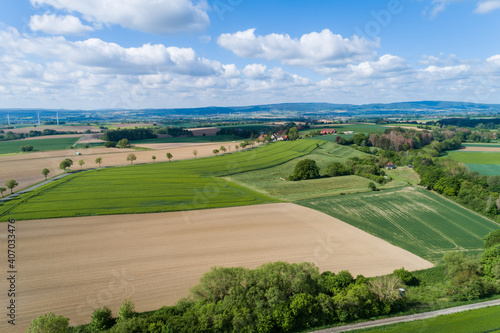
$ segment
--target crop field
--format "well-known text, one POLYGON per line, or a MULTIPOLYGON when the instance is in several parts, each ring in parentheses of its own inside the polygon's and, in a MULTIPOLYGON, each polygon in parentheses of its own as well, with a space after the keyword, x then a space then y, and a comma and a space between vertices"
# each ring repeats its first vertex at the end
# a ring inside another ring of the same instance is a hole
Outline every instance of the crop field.
POLYGON ((491 333, 500 332, 500 306, 496 306, 474 310, 447 315, 440 316, 433 318, 391 325, 368 329, 353 331, 358 333, 377 332, 395 333, 404 332, 412 333, 421 332, 446 333, 452 332, 455 333, 464 333, 487 332, 491 333))
POLYGON ((218 142, 222 142, 239 141, 243 139, 237 136, 225 135, 215 135, 213 136, 203 136, 181 137, 164 138, 152 139, 136 140, 131 142, 131 144, 136 145, 148 144, 159 143, 186 143, 184 142, 193 143, 218 142))
POLYGON ((19 140, 13 141, 6 141, 0 142, 0 154, 4 154, 15 153, 21 152, 21 146, 31 145, 34 147, 34 151, 41 151, 56 150, 69 149, 73 144, 77 142, 79 138, 71 137, 67 138, 63 138, 45 139, 41 140, 37 139, 19 140))
MULTIPOLYGON (((447 156, 455 160, 466 164, 470 171, 476 171, 483 175, 490 176, 496 175, 500 175, 500 153, 495 151, 475 152, 452 151, 448 152, 447 156)), ((477 149, 492 149, 498 149, 500 148, 486 147, 475 148, 477 149)))
POLYGON ((271 167, 309 153, 316 148, 316 142, 308 140, 270 144, 250 150, 222 156, 189 160, 101 169, 71 175, 13 199, 0 205, 0 220, 4 221, 13 216, 17 219, 34 219, 79 216, 172 211, 250 205, 272 202, 276 200, 233 183, 217 178, 240 172, 271 167))
POLYGON ((419 188, 408 187, 401 189, 385 190, 381 192, 374 192, 299 201, 297 203, 320 211, 335 217, 341 220, 433 262, 437 262, 445 252, 454 251, 467 251, 473 254, 479 253, 483 246, 483 237, 491 231, 499 229, 500 225, 467 210, 431 192, 419 188))
POLYGON ((323 271, 349 270, 354 275, 374 276, 388 273, 403 266, 411 270, 429 268, 432 264, 412 254, 325 214, 295 204, 280 203, 258 206, 237 207, 183 212, 67 218, 48 220, 16 221, 16 233, 22 237, 17 246, 19 278, 16 302, 19 306, 15 328, 4 320, 0 321, 0 332, 25 332, 30 321, 40 315, 51 312, 71 318, 70 325, 88 323, 92 312, 96 307, 109 306, 115 317, 123 299, 132 299, 138 312, 155 310, 165 305, 173 305, 181 298, 187 296, 190 288, 197 284, 201 276, 214 266, 255 268, 265 263, 279 261, 294 263, 313 262, 323 271))

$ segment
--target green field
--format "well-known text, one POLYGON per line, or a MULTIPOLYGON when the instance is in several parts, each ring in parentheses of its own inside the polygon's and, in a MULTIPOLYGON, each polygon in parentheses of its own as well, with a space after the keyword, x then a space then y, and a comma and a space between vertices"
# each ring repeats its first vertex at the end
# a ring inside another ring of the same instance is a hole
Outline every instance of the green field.
POLYGON ((227 177, 226 179, 241 185, 273 197, 288 201, 294 201, 309 198, 322 197, 330 195, 337 195, 341 193, 352 193, 368 191, 369 180, 361 177, 355 176, 338 177, 332 178, 331 177, 304 181, 284 181, 279 178, 287 179, 289 175, 293 173, 296 163, 305 158, 315 160, 320 169, 320 174, 324 173, 327 165, 333 161, 344 162, 351 157, 362 157, 368 155, 352 148, 328 142, 306 156, 294 159, 275 167, 242 173, 227 177))
MULTIPOLYGON (((452 151, 448 152, 446 156, 452 159, 466 164, 470 171, 476 171, 481 174, 487 176, 500 175, 500 153, 496 152, 470 152, 452 151)), ((481 145, 476 145, 476 147, 484 147, 481 145)), ((489 147, 492 147, 492 145, 483 145, 489 147)))
POLYGON ((68 149, 80 139, 73 137, 71 138, 65 138, 43 139, 28 140, 10 141, 6 141, 0 142, 0 154, 4 154, 15 153, 21 152, 21 146, 31 145, 34 147, 34 151, 42 151, 55 150, 68 149))
POLYGON ((447 315, 439 316, 434 318, 384 326, 374 328, 352 331, 355 332, 384 332, 388 333, 393 332, 406 332, 411 333, 411 332, 454 333, 473 333, 480 332, 489 333, 500 332, 500 306, 495 306, 482 309, 474 310, 447 315))
MULTIPOLYGON (((373 181, 357 176, 329 177, 311 180, 294 182, 281 180, 280 178, 286 179, 293 171, 297 162, 305 158, 311 159, 315 160, 320 169, 320 174, 324 173, 328 164, 334 161, 344 163, 348 158, 355 157, 365 157, 370 155, 348 147, 329 142, 326 143, 306 156, 292 160, 281 165, 275 167, 238 174, 228 177, 226 179, 264 194, 287 201, 291 201, 336 195, 363 192, 369 191, 368 184, 373 181)), ((405 186, 409 183, 414 185, 418 183, 419 179, 417 174, 411 169, 405 168, 398 168, 398 169, 386 171, 387 175, 395 180, 378 187, 383 188, 391 188, 405 186)))
POLYGON ((24 219, 36 219, 93 215, 158 212, 236 206, 276 202, 276 200, 261 194, 219 178, 236 173, 271 167, 309 153, 316 148, 317 143, 308 139, 299 141, 274 143, 253 149, 222 156, 170 162, 101 169, 75 174, 53 182, 36 190, 20 196, 0 205, 0 218, 3 222, 9 218, 24 219))
POLYGON ((491 231, 498 229, 500 225, 467 210, 433 193, 419 188, 408 187, 377 192, 364 193, 318 199, 297 201, 297 203, 328 214, 422 257, 436 263, 447 251, 467 251, 473 254, 477 254, 482 250, 483 244, 482 238, 491 231))
POLYGON ((242 141, 245 140, 237 136, 225 135, 219 135, 215 136, 201 136, 183 137, 163 138, 153 139, 135 140, 130 143, 136 145, 146 144, 161 143, 176 143, 193 142, 191 143, 220 142, 242 141))
POLYGON ((468 147, 479 147, 483 148, 488 147, 496 148, 500 148, 500 144, 494 143, 462 143, 463 146, 468 147))

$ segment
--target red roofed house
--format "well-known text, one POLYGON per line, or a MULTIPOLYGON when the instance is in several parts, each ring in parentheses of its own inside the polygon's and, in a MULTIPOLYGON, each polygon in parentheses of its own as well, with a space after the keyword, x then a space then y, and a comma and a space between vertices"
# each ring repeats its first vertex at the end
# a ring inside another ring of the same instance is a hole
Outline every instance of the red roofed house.
POLYGON ((333 134, 337 133, 336 129, 324 129, 321 131, 321 135, 333 134))
POLYGON ((387 169, 396 169, 396 167, 392 162, 388 162, 390 163, 387 163, 386 168, 387 169))

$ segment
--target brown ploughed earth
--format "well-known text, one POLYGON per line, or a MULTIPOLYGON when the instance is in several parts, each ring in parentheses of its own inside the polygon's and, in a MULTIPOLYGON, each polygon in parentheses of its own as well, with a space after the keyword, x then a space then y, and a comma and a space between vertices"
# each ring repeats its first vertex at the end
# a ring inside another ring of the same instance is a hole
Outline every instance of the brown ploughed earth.
POLYGON ((42 131, 45 129, 52 129, 58 131, 62 131, 75 132, 82 133, 88 130, 93 131, 100 131, 99 129, 93 126, 83 125, 74 126, 64 125, 42 125, 40 126, 26 127, 11 129, 4 129, 5 132, 11 131, 14 133, 29 133, 30 130, 37 131, 42 131))
POLYGON ((233 145, 231 151, 235 151, 234 146, 241 142, 220 142, 218 143, 172 143, 148 144, 139 146, 152 149, 147 151, 137 151, 133 149, 103 148, 76 149, 42 152, 34 152, 22 154, 8 155, 0 156, 0 181, 4 182, 10 179, 16 180, 20 185, 14 190, 19 190, 44 180, 41 171, 45 168, 50 169, 49 178, 64 172, 58 166, 65 158, 69 158, 73 160, 72 170, 80 169, 78 160, 83 159, 85 163, 82 169, 95 168, 100 166, 94 162, 96 158, 102 157, 102 166, 115 166, 129 164, 126 159, 127 155, 131 153, 135 154, 137 159, 133 164, 148 163, 152 163, 152 155, 156 156, 156 163, 169 160, 165 157, 167 152, 171 153, 173 157, 172 161, 184 159, 194 158, 193 149, 198 151, 197 157, 213 156, 213 150, 218 149, 223 145, 226 147, 233 145), (77 156, 75 152, 80 152, 82 155, 77 156))
MULTIPOLYGON (((389 273, 398 268, 414 270, 432 267, 431 263, 332 217, 314 210, 289 203, 274 204, 183 212, 67 218, 47 220, 16 221, 16 268, 18 272, 16 282, 16 327, 9 326, 5 320, 0 321, 0 332, 25 332, 32 319, 49 312, 70 318, 70 325, 89 323, 93 309, 107 305, 116 317, 121 301, 131 299, 139 312, 158 309, 164 305, 173 305, 181 298, 187 296, 189 289, 197 283, 202 275, 214 266, 255 268, 267 262, 284 261, 292 263, 313 262, 323 271, 349 270, 353 275, 375 276, 389 273)), ((5 233, 1 232, 1 248, 7 248, 5 233)), ((2 278, 2 290, 6 290, 8 281, 2 278)))
POLYGON ((220 129, 219 128, 211 127, 207 127, 205 128, 195 128, 187 129, 192 132, 194 136, 203 136, 204 133, 207 136, 215 136, 220 129))
POLYGON ((480 147, 468 146, 456 151, 463 152, 500 152, 500 147, 480 147))

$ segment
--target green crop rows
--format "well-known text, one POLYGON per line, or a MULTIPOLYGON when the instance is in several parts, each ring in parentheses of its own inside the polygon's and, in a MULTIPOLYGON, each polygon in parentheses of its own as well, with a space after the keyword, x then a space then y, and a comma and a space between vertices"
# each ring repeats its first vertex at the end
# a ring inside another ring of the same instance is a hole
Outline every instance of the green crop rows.
POLYGON ((481 174, 487 176, 500 175, 500 154, 496 152, 467 152, 453 151, 447 153, 447 156, 455 160, 466 164, 470 171, 476 171, 481 174))
POLYGON ((275 202, 276 200, 217 177, 246 171, 270 167, 309 153, 316 148, 317 142, 309 140, 276 143, 242 152, 208 158, 102 169, 74 174, 11 200, 0 205, 0 215, 2 222, 9 218, 24 219, 38 219, 60 217, 174 211, 248 205, 275 202))
POLYGON ((33 146, 34 150, 32 151, 40 151, 55 150, 68 149, 75 143, 80 139, 77 137, 72 137, 68 138, 41 139, 31 140, 26 140, 6 141, 0 142, 0 154, 5 154, 21 152, 21 147, 29 145, 33 146))
POLYGON ((473 254, 482 250, 483 244, 482 238, 491 231, 498 229, 499 225, 465 209, 437 195, 422 189, 409 187, 409 188, 389 190, 318 199, 298 201, 297 203, 328 214, 422 257, 436 263, 447 251, 468 251, 473 254))

